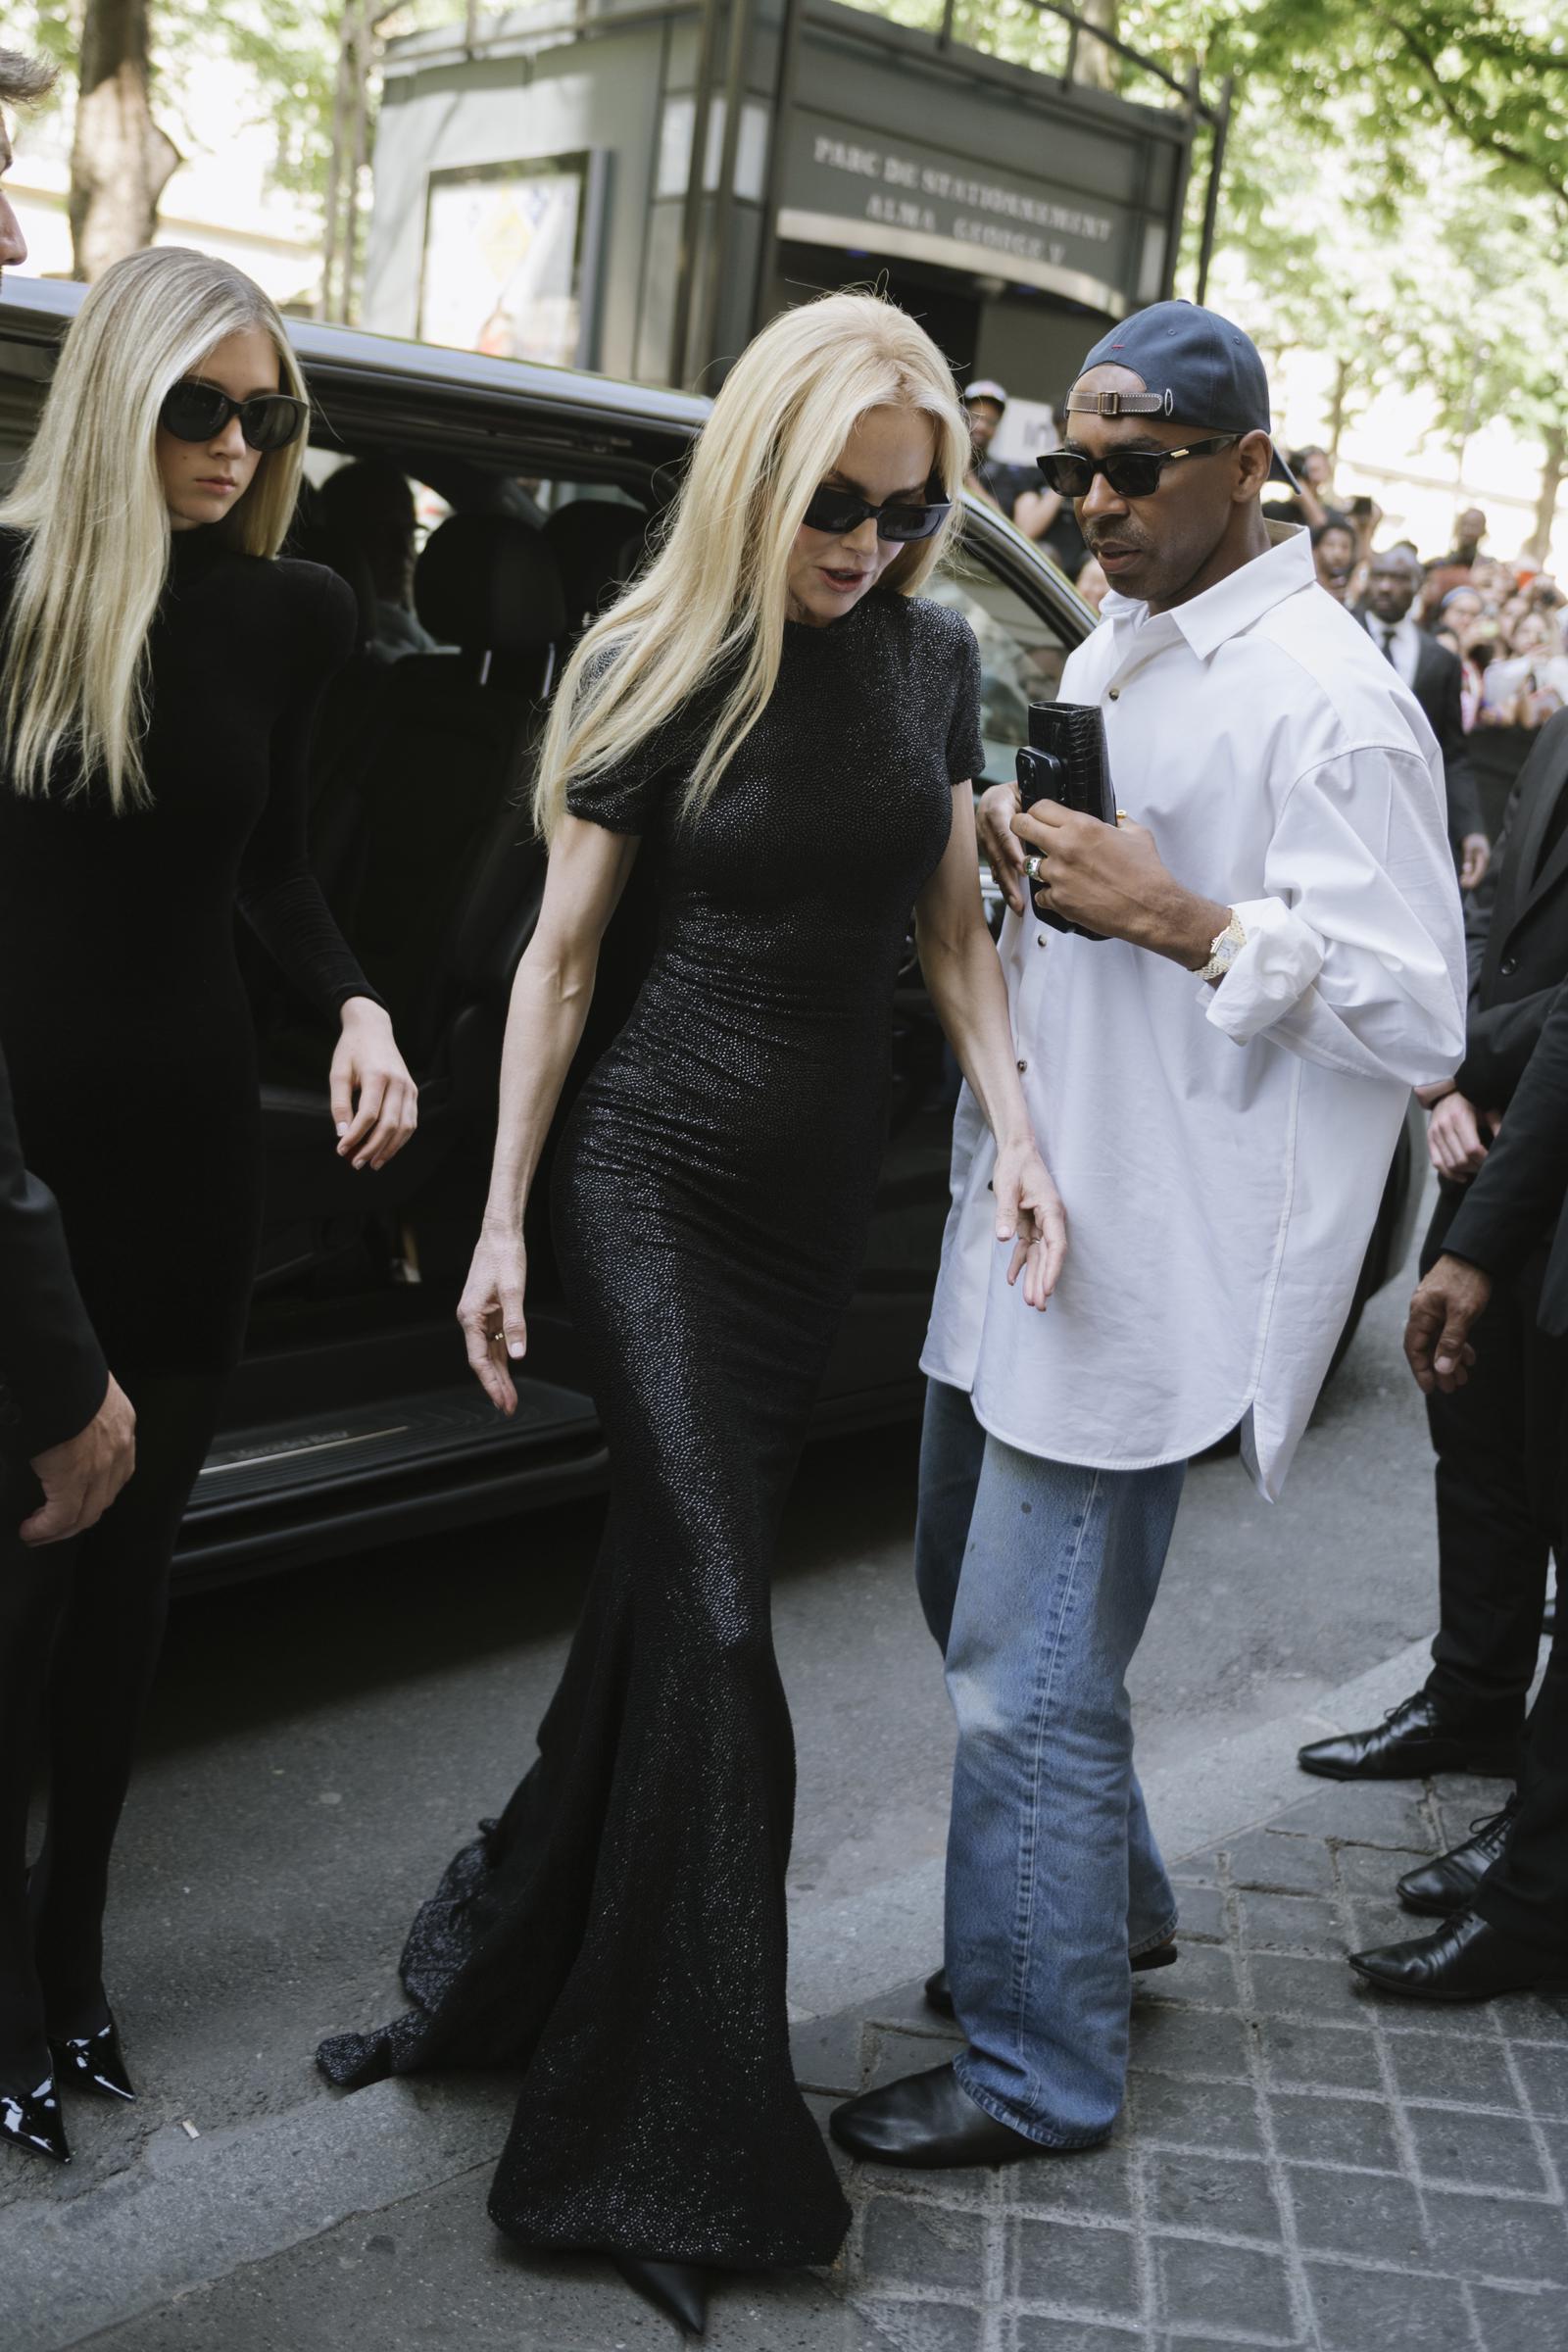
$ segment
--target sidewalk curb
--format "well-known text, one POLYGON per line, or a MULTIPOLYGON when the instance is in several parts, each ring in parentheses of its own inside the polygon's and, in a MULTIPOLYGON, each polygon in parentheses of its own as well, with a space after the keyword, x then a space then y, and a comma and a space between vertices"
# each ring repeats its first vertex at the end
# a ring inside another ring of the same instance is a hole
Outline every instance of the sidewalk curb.
POLYGON ((349 2097, 318 2096, 288 2112, 189 2137, 174 2124, 156 2132, 132 2168, 74 2197, 17 2201, 0 2216, 0 2273, 5 2278, 6 2352, 59 2352, 246 2267, 312 2240, 357 2213, 374 2211, 496 2160, 515 2094, 509 2077, 384 2082, 349 2097))
MULTIPOLYGON (((1369 1724, 1425 1681, 1430 1645, 1424 1640, 1320 1696, 1307 1709, 1279 1717, 1145 1779, 1145 1793, 1157 1838, 1168 1864, 1268 1820, 1320 1786, 1302 1773, 1296 1761, 1298 1747, 1335 1732, 1369 1724)), ((934 1859, 862 1894, 798 1910, 792 1921, 791 2005, 794 2018, 823 2017, 880 1997, 887 1988, 936 1965, 942 1947, 944 1864, 934 1859)))

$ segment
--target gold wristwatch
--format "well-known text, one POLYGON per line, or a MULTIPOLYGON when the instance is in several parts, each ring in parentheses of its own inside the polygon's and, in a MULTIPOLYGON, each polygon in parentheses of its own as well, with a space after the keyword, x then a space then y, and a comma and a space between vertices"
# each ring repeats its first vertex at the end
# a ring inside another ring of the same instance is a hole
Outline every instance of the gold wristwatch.
POLYGON ((1226 925, 1210 943, 1209 960, 1195 975, 1205 982, 1222 980, 1247 941, 1246 931, 1235 909, 1230 908, 1226 925))

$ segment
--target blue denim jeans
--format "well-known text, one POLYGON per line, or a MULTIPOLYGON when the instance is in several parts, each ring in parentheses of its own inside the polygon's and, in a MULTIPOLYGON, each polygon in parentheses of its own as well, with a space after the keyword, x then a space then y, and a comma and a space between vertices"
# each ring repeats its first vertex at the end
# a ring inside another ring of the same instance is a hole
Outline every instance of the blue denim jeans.
POLYGON ((1175 1904, 1134 1772, 1126 1673, 1155 1596, 1185 1477, 1185 1462, 1138 1471, 1094 1471, 1020 1452, 983 1431, 964 1393, 933 1381, 926 1400, 915 1552, 920 1601, 943 1655, 959 1732, 946 1881, 946 1965, 967 2049, 956 2064, 961 2086, 986 2111, 1048 2147, 1089 2146, 1105 2136, 1124 2099, 1131 1985, 1129 1956, 1165 1940, 1175 1928, 1175 1904))

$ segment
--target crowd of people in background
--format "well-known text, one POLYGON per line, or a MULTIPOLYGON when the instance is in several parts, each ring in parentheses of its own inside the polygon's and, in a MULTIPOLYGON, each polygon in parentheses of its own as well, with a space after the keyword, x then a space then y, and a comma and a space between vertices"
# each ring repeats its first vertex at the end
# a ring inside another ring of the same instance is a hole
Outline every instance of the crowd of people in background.
POLYGON ((1297 495, 1266 510, 1275 519, 1301 522, 1310 530, 1318 579, 1331 594, 1365 620, 1374 611, 1378 567, 1397 559, 1414 576, 1409 611, 1411 625, 1457 666, 1459 714, 1483 830, 1495 840, 1510 793, 1538 733, 1554 713, 1568 706, 1568 596, 1553 577, 1523 557, 1507 561, 1487 552, 1488 516, 1475 507, 1458 514, 1454 546, 1440 557, 1423 559, 1414 540, 1402 538, 1376 552, 1372 544, 1385 517, 1371 498, 1336 501, 1330 461, 1324 450, 1308 447, 1289 459, 1298 486, 1297 495))

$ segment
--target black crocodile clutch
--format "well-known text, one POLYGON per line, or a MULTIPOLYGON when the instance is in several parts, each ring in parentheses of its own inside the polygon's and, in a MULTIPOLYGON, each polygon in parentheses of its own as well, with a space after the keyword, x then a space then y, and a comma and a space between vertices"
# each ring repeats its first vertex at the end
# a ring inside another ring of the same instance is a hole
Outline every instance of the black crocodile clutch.
MULTIPOLYGON (((1116 820, 1115 801, 1109 777, 1103 719, 1100 706, 1056 703, 1030 706, 1028 716, 1029 746, 1016 754, 1016 771, 1021 804, 1025 809, 1044 798, 1112 825, 1116 820)), ((1101 936, 1037 906, 1038 918, 1053 929, 1088 938, 1101 936)))

